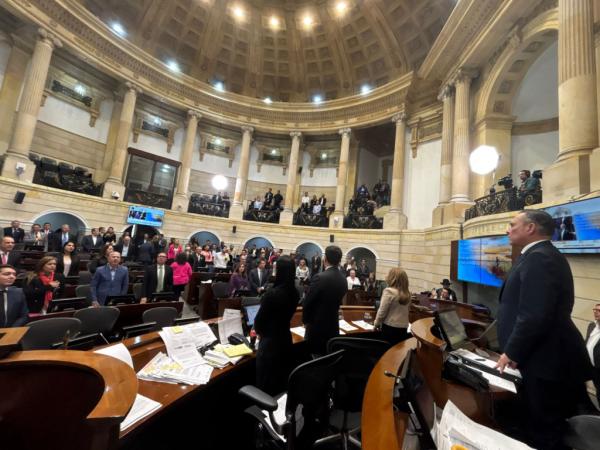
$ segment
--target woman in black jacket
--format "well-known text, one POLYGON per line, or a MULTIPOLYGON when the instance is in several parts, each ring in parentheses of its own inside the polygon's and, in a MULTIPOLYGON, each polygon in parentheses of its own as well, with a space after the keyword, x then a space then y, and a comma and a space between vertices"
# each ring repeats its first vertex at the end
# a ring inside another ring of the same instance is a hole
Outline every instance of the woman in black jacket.
POLYGON ((28 277, 28 281, 23 290, 27 301, 29 312, 45 314, 49 304, 57 295, 61 290, 63 286, 63 279, 62 275, 56 272, 56 258, 51 256, 45 256, 38 261, 35 271, 28 277))
POLYGON ((293 362, 291 358, 293 344, 290 329, 290 321, 296 310, 299 300, 299 295, 295 285, 295 263, 289 256, 281 256, 277 261, 277 269, 275 281, 273 287, 267 290, 262 297, 260 308, 255 318, 254 327, 260 339, 256 360, 256 372, 257 386, 271 395, 275 395, 284 391, 293 362))
POLYGON ((57 257, 57 263, 56 272, 61 274, 66 277, 69 276, 78 276, 79 272, 79 267, 80 257, 76 253, 76 244, 71 241, 64 243, 62 252, 57 257))
POLYGON ((102 248, 100 254, 93 260, 88 264, 88 269, 93 275, 99 267, 106 265, 108 261, 108 257, 111 252, 113 252, 113 245, 107 242, 102 248))

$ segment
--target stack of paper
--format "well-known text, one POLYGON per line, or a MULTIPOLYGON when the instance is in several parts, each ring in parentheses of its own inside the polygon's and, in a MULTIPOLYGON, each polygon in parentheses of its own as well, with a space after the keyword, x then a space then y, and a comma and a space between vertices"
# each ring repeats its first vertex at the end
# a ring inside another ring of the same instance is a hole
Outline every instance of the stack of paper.
POLYGON ((235 345, 229 346, 224 348, 224 352, 229 358, 248 355, 253 353, 252 349, 247 346, 248 345, 242 344, 238 344, 240 345, 235 345))
POLYGON ((205 352, 204 358, 207 362, 209 364, 217 368, 223 368, 230 364, 234 365, 241 360, 244 356, 229 356, 226 354, 226 350, 235 347, 228 344, 224 345, 218 344, 214 349, 209 351, 205 352))
POLYGON ((188 367, 184 367, 169 357, 165 353, 160 352, 143 368, 138 373, 138 378, 144 380, 171 383, 182 383, 190 385, 197 385, 209 383, 213 368, 205 363, 198 365, 188 367))
POLYGON ((229 310, 225 310, 225 315, 224 313, 223 319, 218 322, 218 326, 219 340, 221 344, 228 344, 228 337, 233 334, 237 333, 243 335, 244 335, 242 324, 242 318, 238 310, 234 310, 237 314, 226 313, 229 310))
POLYGON ((351 331, 357 330, 357 328, 351 325, 345 320, 339 320, 339 326, 340 330, 342 330, 346 332, 351 331))
POLYGON ((122 431, 136 422, 149 415, 153 412, 158 409, 163 405, 155 401, 141 395, 137 393, 133 406, 124 420, 120 425, 120 430, 122 431))
POLYGON ((357 320, 353 321, 353 324, 356 325, 361 328, 369 331, 374 329, 374 325, 370 324, 363 320, 361 320, 355 321, 357 320))

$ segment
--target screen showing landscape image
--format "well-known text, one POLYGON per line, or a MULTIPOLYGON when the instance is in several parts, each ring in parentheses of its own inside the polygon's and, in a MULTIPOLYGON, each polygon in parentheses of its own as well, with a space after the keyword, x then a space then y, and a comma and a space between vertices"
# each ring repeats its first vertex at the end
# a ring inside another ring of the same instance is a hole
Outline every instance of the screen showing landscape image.
POLYGON ((458 280, 498 287, 501 286, 512 264, 511 256, 512 252, 512 248, 509 241, 508 236, 497 236, 464 240, 460 240, 458 244, 458 280))
POLYGON ((544 209, 554 218, 555 227, 552 239, 554 245, 563 253, 600 253, 600 197, 589 199, 556 206, 544 209))
POLYGON ((132 224, 145 225, 159 228, 163 226, 164 211, 156 209, 149 208, 136 206, 130 206, 128 214, 127 223, 132 224))

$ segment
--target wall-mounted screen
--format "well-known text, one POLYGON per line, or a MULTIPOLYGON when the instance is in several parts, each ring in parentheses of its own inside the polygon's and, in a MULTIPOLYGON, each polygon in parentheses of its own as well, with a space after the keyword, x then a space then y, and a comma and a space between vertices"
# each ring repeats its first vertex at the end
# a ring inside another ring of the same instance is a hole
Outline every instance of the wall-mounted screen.
POLYGON ((130 224, 145 225, 159 228, 163 226, 164 211, 162 210, 149 208, 138 206, 130 206, 128 214, 127 223, 130 224))
POLYGON ((600 253, 600 197, 591 199, 583 200, 547 208, 544 209, 554 218, 555 228, 552 238, 553 243, 562 253, 600 253))
POLYGON ((507 235, 463 240, 458 241, 458 255, 457 280, 498 287, 502 285, 505 277, 512 265, 512 249, 507 235))

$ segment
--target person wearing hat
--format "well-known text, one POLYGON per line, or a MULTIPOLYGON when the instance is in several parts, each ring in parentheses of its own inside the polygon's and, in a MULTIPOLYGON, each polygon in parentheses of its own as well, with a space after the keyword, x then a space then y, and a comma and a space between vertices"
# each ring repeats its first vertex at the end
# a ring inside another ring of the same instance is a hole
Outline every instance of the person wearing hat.
POLYGON ((449 279, 443 279, 441 283, 442 287, 432 290, 432 298, 456 301, 458 300, 456 294, 450 287, 452 283, 451 283, 449 279))

